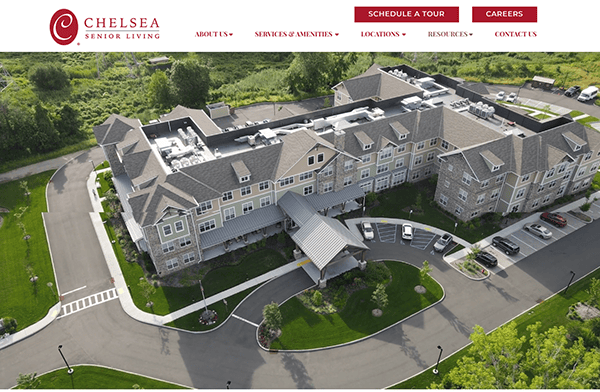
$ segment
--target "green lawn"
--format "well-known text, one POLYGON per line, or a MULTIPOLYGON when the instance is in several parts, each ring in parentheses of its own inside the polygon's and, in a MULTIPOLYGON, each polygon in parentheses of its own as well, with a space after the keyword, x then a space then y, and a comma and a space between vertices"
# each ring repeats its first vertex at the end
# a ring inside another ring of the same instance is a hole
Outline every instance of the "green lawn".
MULTIPOLYGON (((404 184, 389 191, 378 195, 379 205, 371 209, 369 213, 370 217, 381 217, 407 219, 417 222, 441 229, 464 239, 469 242, 474 243, 500 230, 498 224, 491 222, 485 222, 476 218, 471 222, 483 222, 478 227, 476 223, 472 223, 474 225, 459 223, 455 229, 455 219, 447 215, 439 209, 434 202, 432 206, 425 195, 423 190, 419 191, 419 187, 409 183, 404 184), (418 192, 422 193, 422 207, 423 213, 419 214, 416 213, 410 214, 402 209, 409 209, 414 205, 418 192)), ((420 186, 426 185, 435 189, 435 184, 429 184, 427 180, 423 180, 420 186)))
POLYGON ((4 222, 0 230, 0 265, 2 270, 0 281, 0 317, 13 316, 17 321, 19 330, 33 324, 43 318, 51 307, 57 303, 56 284, 52 266, 41 213, 47 211, 46 194, 46 185, 54 171, 49 171, 25 178, 21 181, 27 181, 30 194, 28 199, 24 194, 23 189, 19 187, 20 181, 15 181, 0 184, 0 206, 9 209, 9 213, 2 213, 4 222), (32 237, 25 242, 23 230, 18 226, 19 220, 14 214, 21 212, 20 207, 27 207, 20 220, 23 224, 27 234, 32 237), (30 272, 38 277, 36 284, 30 283, 30 272))
MULTIPOLYGON (((578 302, 586 301, 589 296, 586 292, 593 277, 600 279, 600 270, 597 270, 580 281, 570 286, 567 296, 561 293, 538 305, 528 312, 516 318, 515 320, 519 334, 528 336, 527 331, 527 327, 539 321, 541 324, 540 332, 545 331, 554 326, 567 325, 581 322, 571 320, 565 317, 569 310, 569 306, 578 302)), ((426 389, 434 382, 439 382, 441 378, 434 375, 430 369, 420 374, 392 387, 398 389, 426 389)), ((455 366, 458 359, 467 354, 468 346, 440 362, 439 368, 438 368, 441 376, 447 373, 455 366)), ((523 350, 527 349, 525 344, 523 350)))
POLYGON ((105 161, 100 164, 96 166, 95 170, 100 170, 105 169, 110 167, 109 162, 107 161, 105 161))
POLYGON ((385 261, 392 274, 392 280, 386 291, 388 295, 389 305, 384 309, 382 317, 374 317, 371 312, 376 306, 369 300, 375 288, 368 288, 355 292, 350 296, 344 309, 339 313, 324 315, 317 314, 303 306, 299 300, 294 297, 280 307, 284 322, 281 337, 271 345, 271 349, 306 349, 326 347, 349 342, 371 335, 387 327, 392 325, 441 299, 443 295, 443 290, 440 285, 428 276, 424 282, 420 282, 419 269, 401 262, 385 261), (427 288, 427 292, 422 295, 415 292, 414 287, 420 283, 427 288))
POLYGON ((536 114, 534 117, 539 120, 543 120, 549 118, 551 118, 551 116, 543 113, 538 113, 540 114, 536 114))
POLYGON ((580 116, 584 114, 585 113, 577 110, 574 110, 570 112, 569 115, 573 118, 580 116))
MULTIPOLYGON (((166 315, 201 300, 202 296, 198 281, 189 276, 187 287, 175 287, 159 286, 150 298, 154 305, 152 309, 146 307, 146 299, 142 296, 142 289, 138 286, 140 279, 144 277, 143 269, 136 263, 128 263, 117 241, 113 247, 125 279, 130 289, 134 303, 140 310, 160 315, 166 315)), ((237 265, 220 267, 208 272, 202 281, 206 298, 214 295, 274 269, 287 263, 284 257, 277 251, 270 249, 263 249, 245 256, 237 265)), ((105 226, 111 239, 116 238, 113 228, 108 220, 105 226)), ((105 215, 101 215, 105 221, 105 215)))
POLYGON ((182 386, 134 374, 96 366, 74 366, 72 375, 69 375, 66 368, 59 369, 37 377, 40 381, 39 389, 138 389, 133 386, 137 385, 142 389, 189 389, 182 386))
POLYGON ((576 121, 582 124, 589 126, 588 124, 592 122, 597 122, 600 120, 597 118, 592 116, 589 116, 576 121))
POLYGON ((168 326, 193 331, 207 331, 215 328, 222 324, 240 302, 250 294, 258 286, 256 286, 227 298, 227 306, 221 301, 208 306, 208 309, 217 312, 218 318, 217 322, 211 325, 203 325, 198 322, 199 318, 204 309, 189 314, 171 322, 166 324, 168 326))

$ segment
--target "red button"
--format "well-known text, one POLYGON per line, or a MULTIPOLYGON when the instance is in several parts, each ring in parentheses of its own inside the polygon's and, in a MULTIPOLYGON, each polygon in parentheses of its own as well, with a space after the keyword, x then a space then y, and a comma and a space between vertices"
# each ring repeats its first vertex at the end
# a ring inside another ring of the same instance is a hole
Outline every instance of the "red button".
POLYGON ((393 22, 398 23, 421 23, 425 22, 434 23, 455 23, 459 22, 459 7, 355 7, 355 23, 368 22, 375 23, 384 22, 389 23, 393 22))
POLYGON ((512 23, 518 22, 525 23, 537 22, 537 7, 504 7, 472 7, 472 14, 473 22, 512 23))

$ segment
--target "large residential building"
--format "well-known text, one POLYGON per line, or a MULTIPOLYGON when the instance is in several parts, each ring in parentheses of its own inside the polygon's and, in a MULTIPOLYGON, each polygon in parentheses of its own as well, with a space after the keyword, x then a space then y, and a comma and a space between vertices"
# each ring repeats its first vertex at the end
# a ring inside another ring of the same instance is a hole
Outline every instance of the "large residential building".
POLYGON ((516 111, 502 107, 486 96, 485 85, 460 82, 441 75, 430 76, 406 66, 387 68, 373 66, 363 75, 343 82, 334 87, 336 106, 271 122, 262 121, 234 130, 222 129, 202 111, 180 107, 148 125, 115 114, 93 130, 114 172, 114 182, 124 208, 123 217, 134 241, 140 249, 149 252, 159 274, 164 275, 283 230, 288 232, 297 245, 296 255, 306 254, 322 282, 349 258, 364 266, 364 253, 368 248, 357 235, 331 216, 346 210, 360 208, 366 193, 380 191, 408 182, 416 182, 438 173, 435 201, 464 221, 487 212, 531 211, 544 206, 560 196, 586 189, 600 164, 600 134, 564 116, 542 123, 516 111))

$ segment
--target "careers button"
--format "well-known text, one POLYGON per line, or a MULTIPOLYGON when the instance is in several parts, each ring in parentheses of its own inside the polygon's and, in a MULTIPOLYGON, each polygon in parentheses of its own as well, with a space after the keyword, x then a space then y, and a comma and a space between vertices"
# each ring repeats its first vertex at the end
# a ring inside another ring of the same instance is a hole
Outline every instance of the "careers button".
POLYGON ((473 22, 510 23, 514 23, 518 22, 525 23, 533 23, 537 22, 537 7, 472 7, 473 22))

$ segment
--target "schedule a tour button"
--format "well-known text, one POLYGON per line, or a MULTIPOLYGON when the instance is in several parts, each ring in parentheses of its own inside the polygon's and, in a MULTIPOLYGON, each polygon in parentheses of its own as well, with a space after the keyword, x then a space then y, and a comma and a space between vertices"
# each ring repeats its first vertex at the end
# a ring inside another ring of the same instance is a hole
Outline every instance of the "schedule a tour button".
POLYGON ((533 23, 537 22, 537 7, 533 6, 525 7, 507 7, 509 6, 493 7, 484 6, 480 7, 472 7, 472 21, 476 23, 484 22, 493 23, 533 23))

